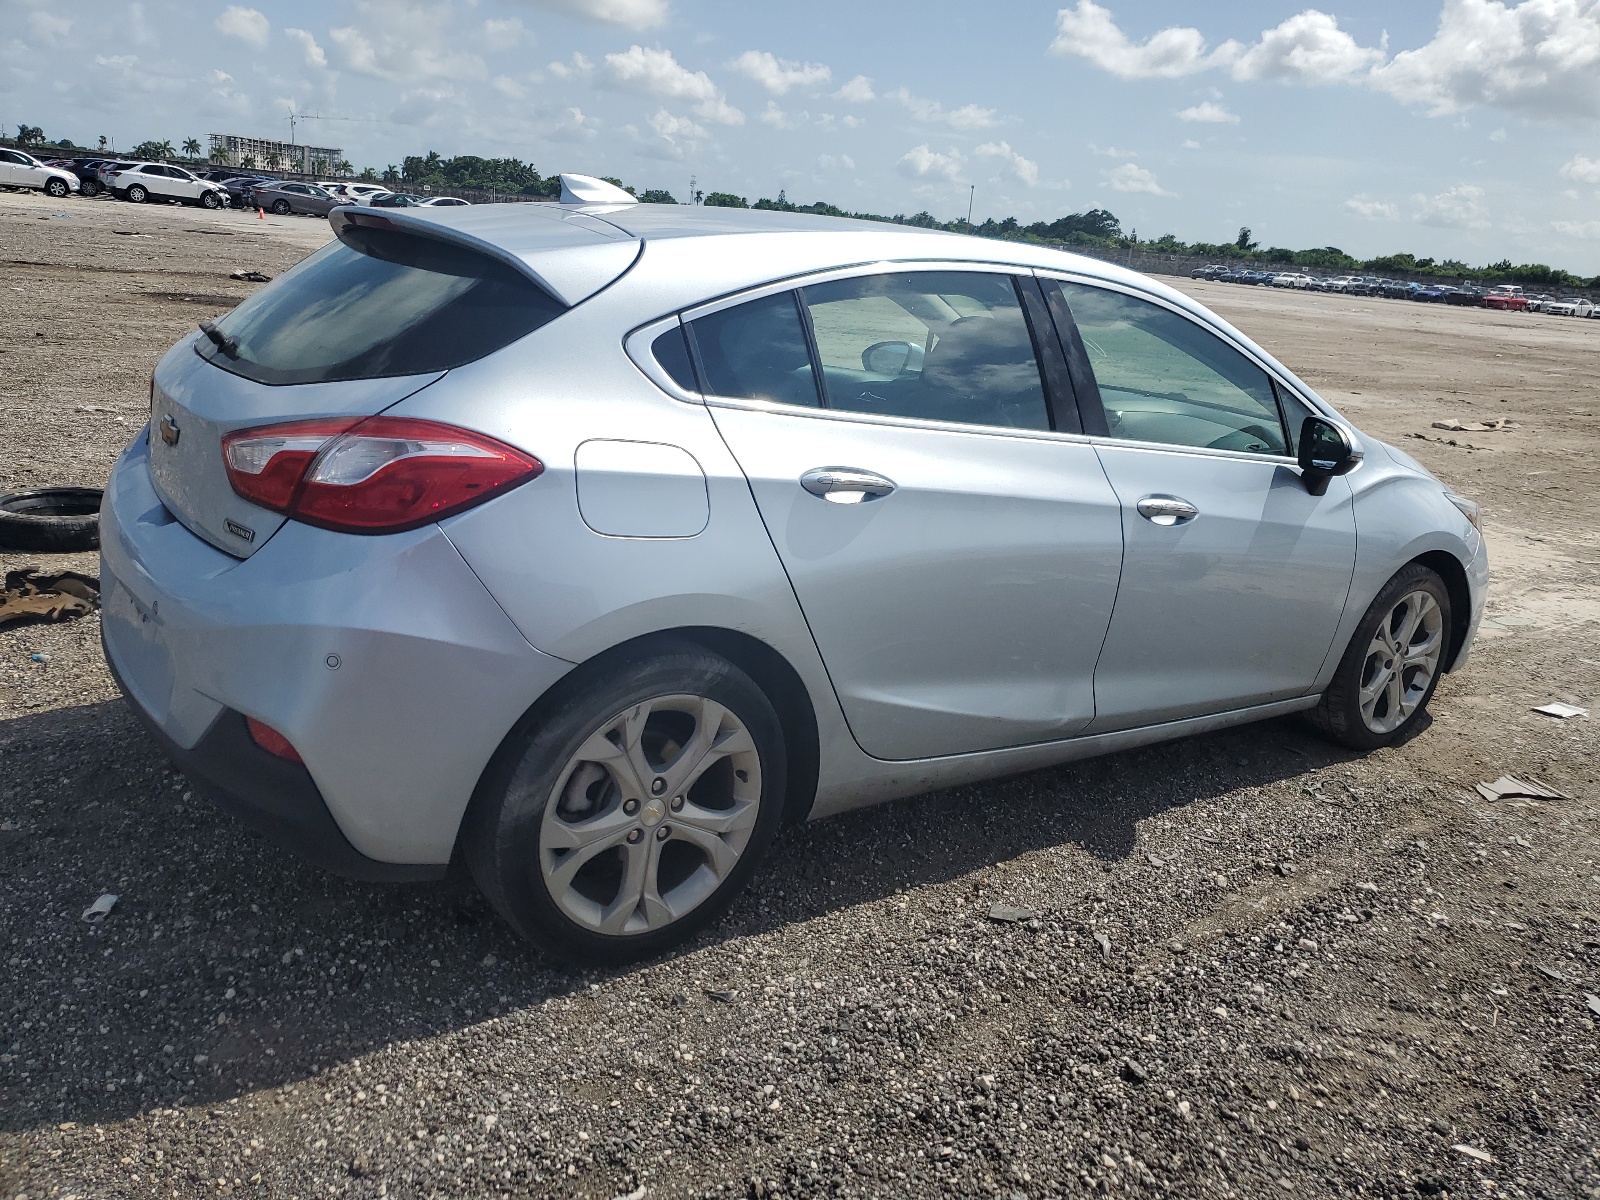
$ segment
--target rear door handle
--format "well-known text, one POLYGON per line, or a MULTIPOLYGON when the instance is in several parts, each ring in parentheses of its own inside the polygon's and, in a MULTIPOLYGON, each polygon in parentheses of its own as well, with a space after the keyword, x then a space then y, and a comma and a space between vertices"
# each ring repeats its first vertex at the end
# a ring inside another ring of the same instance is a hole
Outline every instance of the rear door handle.
POLYGON ((892 481, 878 474, 853 468, 828 467, 809 470, 800 477, 800 484, 808 493, 833 503, 855 504, 880 498, 893 492, 896 486, 892 481))
POLYGON ((1189 502, 1180 498, 1163 495, 1153 495, 1141 499, 1136 506, 1138 513, 1158 526, 1168 527, 1188 522, 1196 518, 1200 514, 1198 508, 1189 502))

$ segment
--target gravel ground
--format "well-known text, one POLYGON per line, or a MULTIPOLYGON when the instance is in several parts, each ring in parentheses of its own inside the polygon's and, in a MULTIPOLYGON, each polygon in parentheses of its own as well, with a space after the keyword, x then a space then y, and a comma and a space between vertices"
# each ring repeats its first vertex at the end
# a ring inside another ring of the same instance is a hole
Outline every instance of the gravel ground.
MULTIPOLYGON (((463 882, 405 887, 350 884, 300 866, 195 798, 136 727, 104 671, 93 621, 0 632, 0 1198, 161 1196, 821 1196, 1600 1196, 1600 949, 1595 720, 1554 721, 1528 709, 1552 698, 1595 707, 1600 641, 1593 365, 1600 323, 1197 284, 1193 291, 1263 341, 1372 432, 1398 442, 1486 507, 1496 575, 1488 625, 1467 669, 1443 682, 1431 727, 1406 746, 1357 758, 1285 720, 840 816, 784 835, 766 875, 725 921, 676 956, 635 968, 574 973, 521 946, 463 882), (1539 776, 1571 799, 1486 803, 1471 787, 1504 771, 1539 776), (1510 433, 1441 433, 1431 421, 1494 415, 1520 422, 1510 433), (78 919, 102 891, 121 897, 102 923, 78 919)), ((142 419, 149 366, 186 327, 249 292, 227 272, 253 266, 273 275, 328 236, 324 224, 102 202, 0 197, 0 421, 7 432, 0 487, 97 482, 142 419)))

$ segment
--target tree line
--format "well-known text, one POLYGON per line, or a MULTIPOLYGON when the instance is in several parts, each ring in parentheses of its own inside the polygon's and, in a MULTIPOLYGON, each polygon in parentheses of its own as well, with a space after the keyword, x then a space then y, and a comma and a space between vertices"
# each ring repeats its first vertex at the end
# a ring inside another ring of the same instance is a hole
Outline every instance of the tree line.
MULTIPOLYGON (((1600 288, 1600 276, 1589 278, 1541 263, 1513 264, 1509 258, 1481 266, 1402 253, 1359 259, 1334 246, 1297 250, 1277 246, 1260 247, 1249 227, 1242 227, 1231 241, 1186 243, 1169 232, 1153 240, 1140 240, 1136 228, 1125 232, 1118 217, 1102 207, 1024 225, 1013 217, 973 224, 963 218, 943 223, 927 211, 892 215, 847 210, 825 201, 796 205, 781 191, 776 199, 760 198, 753 202, 734 193, 714 191, 686 196, 686 202, 709 206, 806 213, 876 221, 1063 248, 1129 249, 1204 258, 1231 264, 1300 268, 1329 273, 1400 274, 1485 283, 1512 282, 1541 287, 1584 286, 1600 288)), ((469 155, 446 157, 431 151, 386 166, 382 172, 368 166, 355 177, 405 191, 445 192, 460 191, 550 199, 560 195, 559 176, 542 176, 530 161, 469 155)), ((50 144, 38 126, 21 125, 11 144, 37 152, 53 147, 69 153, 87 151, 64 138, 50 144)), ((133 157, 165 161, 179 156, 171 141, 145 141, 129 152, 133 157)), ((638 190, 613 177, 606 179, 646 203, 678 204, 671 191, 657 188, 638 190)), ((197 138, 182 142, 183 155, 196 161, 201 148, 197 138)), ((353 175, 350 163, 341 162, 334 174, 353 175)), ((243 165, 254 170, 269 165, 251 162, 243 165)), ((105 151, 108 139, 100 137, 98 150, 105 151)))

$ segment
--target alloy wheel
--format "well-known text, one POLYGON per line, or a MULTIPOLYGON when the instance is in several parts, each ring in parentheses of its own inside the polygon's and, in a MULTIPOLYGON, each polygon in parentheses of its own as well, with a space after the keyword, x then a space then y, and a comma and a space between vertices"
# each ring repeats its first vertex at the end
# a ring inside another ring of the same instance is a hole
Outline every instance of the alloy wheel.
POLYGON ((1427 591, 1415 590, 1403 596, 1379 625, 1368 648, 1361 675, 1359 705, 1364 724, 1374 733, 1387 734, 1401 726, 1426 698, 1439 667, 1444 643, 1443 615, 1438 601, 1427 591))
POLYGON ((539 867, 551 898, 566 916, 587 930, 620 937, 658 930, 682 918, 710 898, 739 861, 757 824, 762 796, 761 762, 754 740, 741 719, 728 707, 703 696, 679 694, 656 697, 632 706, 601 723, 564 765, 544 810, 539 841, 539 867))

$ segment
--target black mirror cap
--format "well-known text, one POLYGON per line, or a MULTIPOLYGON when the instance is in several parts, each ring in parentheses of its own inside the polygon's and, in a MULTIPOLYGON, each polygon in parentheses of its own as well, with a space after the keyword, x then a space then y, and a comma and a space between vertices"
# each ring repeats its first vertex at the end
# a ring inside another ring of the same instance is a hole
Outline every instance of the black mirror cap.
POLYGON ((1297 445, 1298 461, 1306 488, 1310 494, 1318 496, 1325 494, 1329 479, 1352 471, 1363 459, 1364 453, 1356 447, 1347 431, 1323 417, 1307 416, 1302 424, 1297 445))

